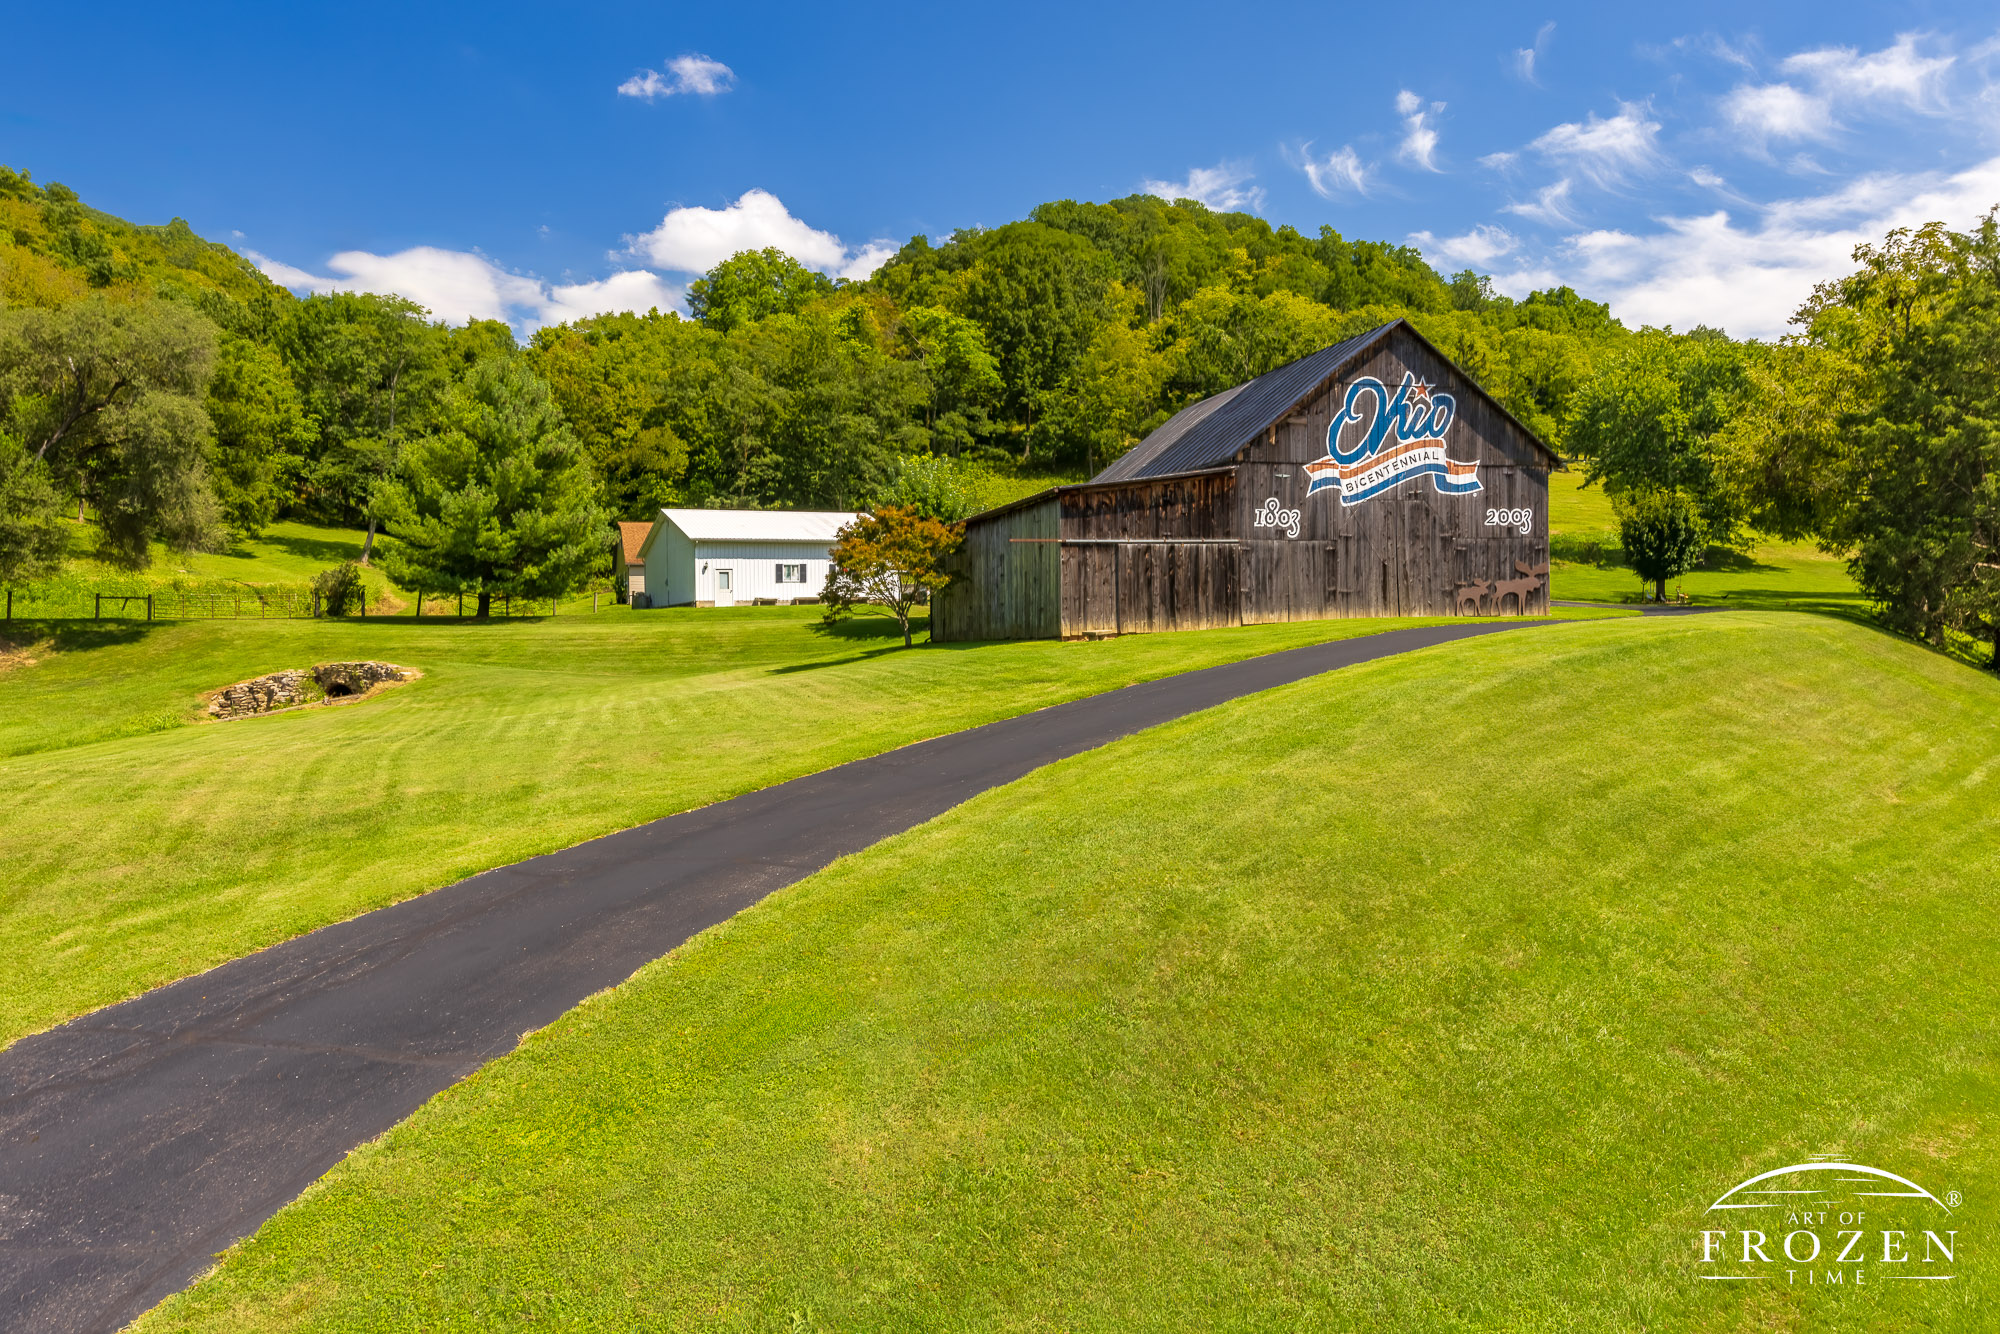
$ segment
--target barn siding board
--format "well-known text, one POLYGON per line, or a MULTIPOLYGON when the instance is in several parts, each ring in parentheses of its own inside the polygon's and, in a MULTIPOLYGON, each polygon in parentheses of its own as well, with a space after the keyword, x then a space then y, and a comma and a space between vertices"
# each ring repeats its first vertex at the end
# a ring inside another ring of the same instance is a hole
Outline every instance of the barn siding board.
POLYGON ((992 521, 968 525, 965 542, 954 561, 955 581, 935 597, 932 612, 933 636, 940 641, 1054 637, 1061 630, 1057 602, 1061 585, 1056 498, 1050 495, 994 516, 992 521))
POLYGON ((1352 344, 1363 350, 1331 379, 1319 375, 1229 455, 1196 472, 1158 476, 1105 476, 969 520, 962 565, 968 579, 939 596, 938 638, 1074 637, 1336 617, 1454 614, 1461 585, 1509 584, 1485 600, 1482 611, 1535 614, 1548 610, 1546 578, 1529 592, 1517 567, 1545 567, 1548 561, 1547 481, 1555 456, 1409 327, 1399 322, 1352 344), (1371 374, 1393 388, 1407 371, 1455 395, 1460 406, 1449 436, 1449 457, 1478 460, 1483 490, 1469 495, 1439 494, 1428 477, 1415 478, 1355 506, 1342 505, 1336 489, 1308 497, 1305 464, 1325 456, 1329 429, 1354 378, 1371 374), (1255 516, 1270 501, 1300 514, 1298 534, 1256 526, 1255 516), (1483 523, 1486 511, 1527 508, 1534 515, 1530 533, 1483 523), (1032 545, 1010 541, 1016 537, 1060 538, 1032 545))

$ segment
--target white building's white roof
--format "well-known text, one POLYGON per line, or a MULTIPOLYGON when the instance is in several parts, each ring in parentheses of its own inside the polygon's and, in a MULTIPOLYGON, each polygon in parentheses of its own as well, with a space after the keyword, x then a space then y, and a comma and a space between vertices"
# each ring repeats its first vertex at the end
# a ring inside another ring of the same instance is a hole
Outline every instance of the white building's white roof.
POLYGON ((713 509, 661 509, 660 520, 671 523, 693 541, 834 542, 838 530, 860 516, 852 512, 746 511, 713 509))

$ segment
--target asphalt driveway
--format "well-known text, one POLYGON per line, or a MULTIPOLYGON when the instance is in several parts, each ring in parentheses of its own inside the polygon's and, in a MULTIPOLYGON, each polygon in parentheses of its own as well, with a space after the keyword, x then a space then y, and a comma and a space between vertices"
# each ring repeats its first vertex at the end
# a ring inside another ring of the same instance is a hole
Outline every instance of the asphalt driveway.
POLYGON ((1547 622, 1481 622, 1403 630, 1301 648, 1140 684, 923 742, 505 867, 266 949, 19 1042, 0 1055, 0 1327, 17 1332, 114 1330, 182 1285, 348 1153, 572 1006, 773 891, 1039 767, 1223 702, 1366 660, 1547 622))

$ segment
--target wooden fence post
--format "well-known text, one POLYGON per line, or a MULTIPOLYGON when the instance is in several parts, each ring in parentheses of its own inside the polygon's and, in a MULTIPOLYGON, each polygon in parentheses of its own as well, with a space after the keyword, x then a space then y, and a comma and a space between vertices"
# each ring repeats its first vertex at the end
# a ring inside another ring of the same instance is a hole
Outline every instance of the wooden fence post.
POLYGON ((147 619, 150 624, 154 619, 154 596, 151 592, 146 595, 147 615, 147 619))
POLYGON ((94 613, 93 620, 102 620, 101 612, 102 593, 95 594, 94 613))
POLYGON ((416 595, 416 603, 415 618, 420 619, 422 615, 423 594, 420 589, 416 595))

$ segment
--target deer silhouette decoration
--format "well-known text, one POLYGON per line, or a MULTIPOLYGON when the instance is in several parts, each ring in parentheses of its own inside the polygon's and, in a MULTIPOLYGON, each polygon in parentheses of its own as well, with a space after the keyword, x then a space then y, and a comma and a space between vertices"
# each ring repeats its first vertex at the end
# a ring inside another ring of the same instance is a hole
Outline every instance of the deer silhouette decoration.
POLYGON ((1455 613, 1461 615, 1481 615, 1485 599, 1493 593, 1494 585, 1492 581, 1459 584, 1455 588, 1454 596, 1455 613))
POLYGON ((1517 614, 1526 614, 1528 597, 1542 588, 1550 569, 1547 563, 1532 567, 1516 560, 1515 568, 1523 578, 1493 581, 1490 585, 1495 616, 1503 613, 1505 599, 1510 595, 1515 598, 1517 614))

